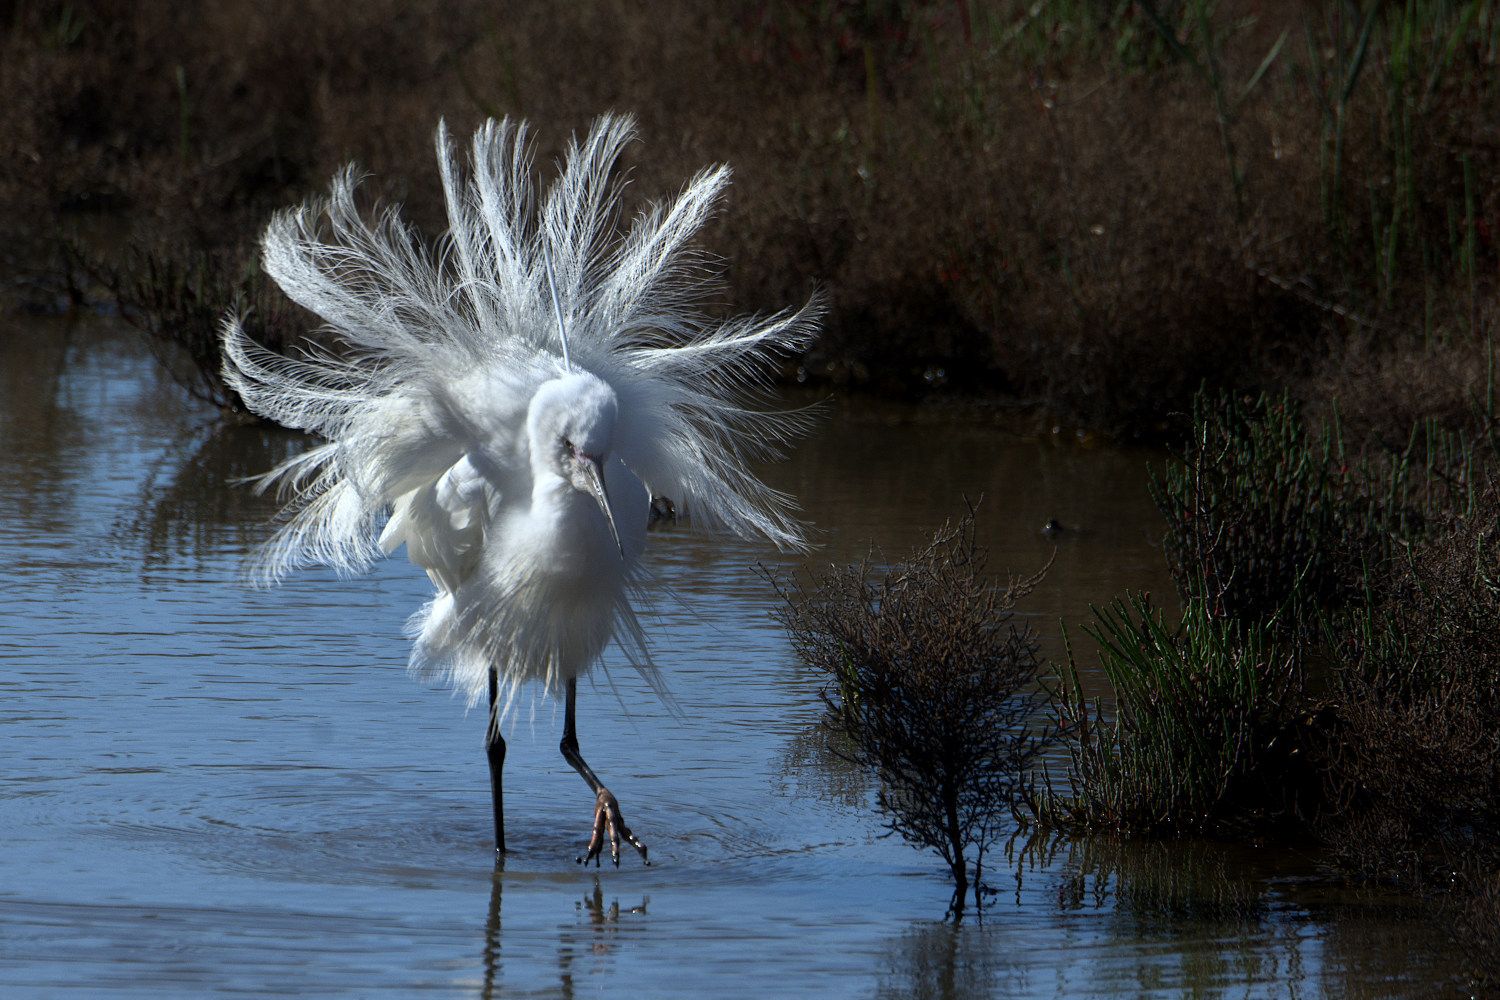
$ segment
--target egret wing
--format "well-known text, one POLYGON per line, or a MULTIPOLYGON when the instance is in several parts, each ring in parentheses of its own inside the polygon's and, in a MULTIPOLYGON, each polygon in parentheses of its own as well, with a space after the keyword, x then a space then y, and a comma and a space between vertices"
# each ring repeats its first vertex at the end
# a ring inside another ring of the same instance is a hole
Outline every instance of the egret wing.
POLYGON ((466 454, 434 480, 399 496, 393 504, 391 516, 379 540, 380 548, 389 555, 405 543, 411 562, 425 569, 435 585, 450 593, 455 592, 477 567, 493 503, 498 499, 498 493, 466 454))

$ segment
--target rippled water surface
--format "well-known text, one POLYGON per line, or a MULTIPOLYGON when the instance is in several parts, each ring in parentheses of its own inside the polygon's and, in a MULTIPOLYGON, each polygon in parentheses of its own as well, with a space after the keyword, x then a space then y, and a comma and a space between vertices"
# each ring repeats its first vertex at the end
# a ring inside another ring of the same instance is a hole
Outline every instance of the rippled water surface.
MULTIPOLYGON (((792 567, 772 550, 677 529, 653 534, 650 557, 660 586, 645 624, 680 711, 674 715, 623 663, 579 689, 582 750, 619 798, 655 864, 583 870, 574 863, 591 818, 591 794, 557 754, 561 712, 546 700, 524 701, 507 736, 507 863, 494 873, 481 714, 408 679, 402 624, 430 587, 403 558, 353 580, 310 569, 267 592, 240 582, 244 553, 267 534, 275 503, 232 484, 303 445, 279 430, 222 426, 162 376, 131 334, 106 321, 29 320, 0 331, 0 996, 911 997, 1398 997, 1440 995, 1454 956, 1402 901, 1347 893, 1295 851, 1188 844, 1053 842, 998 862, 998 901, 981 920, 942 923, 950 889, 938 860, 883 836, 869 783, 830 753, 819 730, 818 679, 798 664, 770 614, 775 597, 755 566, 792 567)), ((889 409, 833 404, 821 431, 767 478, 799 497, 822 542, 813 565, 864 556, 873 539, 897 554, 979 495, 993 569, 1034 573, 1054 551, 1039 527, 1059 518, 1058 558, 1025 610, 1055 655, 1059 620, 1086 622, 1088 608, 1131 588, 1168 593, 1142 456, 1007 436, 993 429, 889 409)))

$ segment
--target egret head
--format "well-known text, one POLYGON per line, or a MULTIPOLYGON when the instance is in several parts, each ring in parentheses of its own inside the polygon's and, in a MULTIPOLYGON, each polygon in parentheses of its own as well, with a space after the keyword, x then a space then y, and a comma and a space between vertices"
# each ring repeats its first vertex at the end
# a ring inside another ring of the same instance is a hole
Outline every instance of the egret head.
POLYGON ((564 375, 543 384, 534 395, 528 410, 528 432, 534 467, 538 465, 557 475, 577 490, 593 497, 602 511, 617 546, 623 555, 623 547, 610 507, 603 474, 605 463, 613 446, 618 404, 616 395, 606 382, 591 374, 580 372, 564 375))

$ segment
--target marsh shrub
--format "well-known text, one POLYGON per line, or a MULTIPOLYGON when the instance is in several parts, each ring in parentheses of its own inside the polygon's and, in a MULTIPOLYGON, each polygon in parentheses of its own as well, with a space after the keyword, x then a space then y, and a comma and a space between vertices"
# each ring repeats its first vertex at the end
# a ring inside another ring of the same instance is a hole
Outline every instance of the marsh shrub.
POLYGON ((932 849, 946 862, 956 883, 951 912, 961 914, 970 885, 980 903, 984 856, 1006 823, 1033 794, 1031 772, 1051 735, 1033 722, 1038 705, 1035 681, 1039 665, 1035 634, 1014 619, 1014 605, 1037 585, 1042 574, 998 588, 985 574, 986 552, 977 545, 972 509, 966 518, 935 533, 927 545, 881 573, 869 558, 855 566, 836 567, 820 578, 798 581, 782 594, 786 602, 779 615, 799 656, 831 678, 825 693, 830 726, 847 737, 847 758, 872 770, 880 780, 878 803, 890 828, 912 844, 932 849))
POLYGON ((1356 585, 1358 539, 1368 531, 1356 507, 1344 503, 1350 478, 1329 436, 1309 434, 1293 401, 1286 395, 1248 399, 1204 391, 1195 396, 1190 435, 1179 457, 1153 483, 1153 496, 1167 523, 1164 545, 1173 578, 1183 599, 1202 601, 1206 613, 1252 623, 1268 623, 1279 616, 1294 623, 1315 621, 1318 609, 1340 605, 1356 585))
POLYGON ((1339 710, 1339 739, 1329 742, 1326 763, 1338 808, 1325 817, 1320 828, 1350 866, 1363 872, 1421 874, 1425 867, 1459 857, 1500 866, 1500 612, 1500 493, 1494 480, 1469 511, 1451 518, 1433 538, 1412 548, 1410 557, 1380 591, 1328 626, 1328 642, 1335 664, 1332 681, 1339 710))
POLYGON ((288 300, 260 269, 257 254, 197 251, 177 255, 136 245, 129 248, 117 265, 74 245, 69 251, 80 267, 103 287, 121 317, 140 331, 156 359, 190 396, 226 412, 247 416, 249 412, 236 392, 223 380, 220 330, 227 314, 236 313, 254 340, 273 351, 284 354, 312 324, 310 317, 288 300))
POLYGON ((1194 829, 1288 821, 1321 836, 1355 869, 1396 873, 1444 850, 1494 850, 1495 813, 1500 779, 1500 649, 1495 488, 1479 486, 1494 455, 1492 408, 1476 407, 1469 435, 1423 423, 1398 447, 1366 447, 1356 460, 1337 425, 1310 429, 1288 397, 1235 398, 1199 393, 1188 444, 1153 489, 1168 524, 1164 544, 1183 605, 1177 617, 1132 598, 1098 613, 1091 634, 1098 640, 1112 716, 1086 702, 1071 661, 1056 690, 1056 711, 1072 740, 1071 795, 1047 799, 1052 817, 1065 824, 1133 830, 1194 829))
POLYGON ((1144 598, 1133 597, 1096 612, 1095 626, 1087 630, 1099 644, 1101 666, 1112 692, 1113 714, 1107 718, 1102 703, 1086 699, 1071 653, 1054 693, 1060 728, 1069 737, 1069 795, 1047 795, 1042 814, 1056 825, 1123 831, 1204 831, 1237 816, 1245 803, 1238 797, 1267 760, 1266 749, 1294 712, 1301 678, 1297 656, 1277 646, 1264 626, 1245 624, 1212 612, 1203 598, 1190 599, 1176 624, 1144 598))

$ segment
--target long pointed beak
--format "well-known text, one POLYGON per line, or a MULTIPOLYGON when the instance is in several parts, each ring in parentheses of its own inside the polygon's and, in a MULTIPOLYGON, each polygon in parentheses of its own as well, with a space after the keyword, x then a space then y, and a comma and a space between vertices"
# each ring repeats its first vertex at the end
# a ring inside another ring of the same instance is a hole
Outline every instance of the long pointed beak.
POLYGON ((592 494, 602 511, 622 558, 624 558, 623 545, 611 511, 603 477, 601 459, 577 452, 577 460, 592 494))

